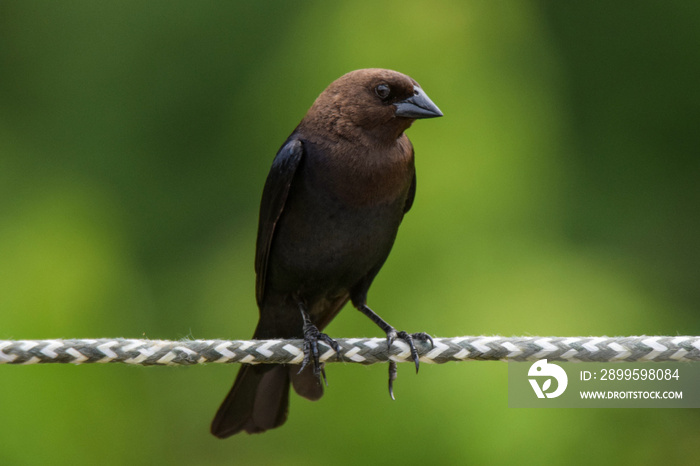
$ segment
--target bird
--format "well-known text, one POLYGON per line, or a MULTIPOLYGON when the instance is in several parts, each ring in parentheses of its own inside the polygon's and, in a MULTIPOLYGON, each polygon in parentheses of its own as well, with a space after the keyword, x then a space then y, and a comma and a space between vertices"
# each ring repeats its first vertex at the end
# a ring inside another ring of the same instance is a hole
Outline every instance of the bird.
MULTIPOLYGON (((232 388, 219 408, 211 425, 211 433, 222 439, 240 432, 259 433, 281 426, 287 420, 290 388, 306 399, 317 400, 324 394, 319 374, 325 379, 325 372, 318 360, 318 342, 323 341, 338 352, 339 347, 329 336, 321 332, 349 301, 386 333, 388 346, 398 338, 408 343, 417 371, 419 358, 413 340, 433 341, 428 334, 399 332, 367 306, 367 295, 371 284, 388 257, 404 215, 411 209, 416 191, 416 181, 413 146, 404 132, 418 119, 441 117, 442 113, 414 79, 398 71, 371 68, 352 71, 333 81, 318 97, 275 156, 262 193, 255 255, 256 299, 260 315, 253 339, 304 338, 304 359, 301 365, 242 364, 232 388)), ((396 362, 389 361, 389 392, 393 399, 392 383, 396 376, 396 362)))

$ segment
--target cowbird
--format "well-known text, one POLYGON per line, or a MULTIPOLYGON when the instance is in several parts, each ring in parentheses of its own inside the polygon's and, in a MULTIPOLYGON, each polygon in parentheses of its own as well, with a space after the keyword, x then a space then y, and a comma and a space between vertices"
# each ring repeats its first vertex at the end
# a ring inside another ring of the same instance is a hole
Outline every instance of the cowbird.
MULTIPOLYGON (((257 301, 260 317, 253 339, 303 338, 305 355, 302 367, 287 365, 243 365, 231 389, 212 422, 211 431, 216 437, 225 438, 239 432, 258 433, 282 425, 287 417, 290 381, 298 395, 314 401, 324 394, 319 375, 323 370, 318 361, 318 341, 323 341, 337 351, 337 343, 321 332, 349 300, 384 331, 389 345, 397 338, 408 342, 417 371, 418 358, 413 339, 431 340, 427 334, 398 332, 366 305, 368 289, 388 256, 404 214, 412 207, 416 188, 413 146, 404 133, 416 119, 438 117, 443 115, 414 79, 395 71, 380 69, 361 69, 346 74, 329 85, 318 97, 300 123, 278 151, 264 186, 260 209, 255 261, 257 301)), ((390 362, 389 391, 396 372, 395 363, 390 362)))

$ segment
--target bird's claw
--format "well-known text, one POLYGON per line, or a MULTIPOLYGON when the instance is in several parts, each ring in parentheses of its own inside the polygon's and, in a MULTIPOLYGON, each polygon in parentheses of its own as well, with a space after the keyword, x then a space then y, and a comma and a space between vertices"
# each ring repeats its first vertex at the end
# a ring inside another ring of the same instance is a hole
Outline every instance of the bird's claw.
MULTIPOLYGON (((418 373, 419 367, 419 356, 413 340, 424 341, 429 341, 431 345, 431 349, 434 345, 432 337, 426 333, 422 332, 410 334, 404 331, 397 332, 395 329, 392 329, 387 332, 387 339, 388 349, 390 350, 392 344, 397 338, 405 341, 408 345, 411 353, 411 357, 414 362, 416 369, 416 373, 418 373)), ((395 361, 391 360, 389 362, 389 392, 392 399, 395 399, 393 393, 393 382, 397 377, 397 365, 395 361)))
POLYGON ((318 342, 321 341, 325 343, 334 350, 339 358, 341 357, 340 352, 340 345, 327 335, 327 334, 320 332, 316 326, 311 322, 310 318, 306 312, 302 310, 304 322, 303 329, 304 341, 303 348, 304 356, 299 373, 303 371, 309 363, 313 363, 313 372, 315 376, 321 375, 326 386, 327 382, 325 371, 323 365, 319 360, 319 353, 318 342))
POLYGON ((414 362, 417 373, 419 369, 419 356, 414 341, 428 341, 431 343, 431 347, 434 347, 434 343, 432 337, 426 333, 422 332, 418 333, 410 334, 404 331, 398 331, 392 330, 387 333, 387 342, 389 349, 396 339, 400 339, 405 341, 409 347, 411 355, 411 358, 414 362))

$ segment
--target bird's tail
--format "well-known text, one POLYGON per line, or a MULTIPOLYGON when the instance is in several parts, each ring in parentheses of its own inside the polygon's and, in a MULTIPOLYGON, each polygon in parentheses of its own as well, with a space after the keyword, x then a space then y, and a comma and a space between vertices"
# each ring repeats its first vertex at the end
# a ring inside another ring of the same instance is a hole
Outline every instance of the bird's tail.
POLYGON ((299 366, 259 364, 261 365, 242 365, 232 388, 219 408, 211 425, 212 434, 220 438, 225 438, 245 430, 248 433, 261 433, 267 430, 281 426, 286 421, 288 412, 290 380, 299 395, 311 400, 318 400, 324 392, 317 375, 313 374, 311 365, 307 366, 302 372, 298 374, 299 366))
MULTIPOLYGON (((280 365, 264 364, 252 365, 244 364, 240 369, 233 386, 218 410, 211 425, 211 433, 220 438, 226 438, 242 431, 249 433, 259 433, 281 426, 287 420, 290 387, 290 383, 299 395, 311 400, 318 400, 323 394, 323 387, 320 382, 318 374, 313 374, 313 364, 309 364, 299 373, 299 365, 280 365)), ((253 339, 285 338, 303 338, 301 313, 294 309, 289 312, 278 313, 262 311, 253 339), (263 318, 271 314, 276 315, 275 319, 263 318)), ((333 303, 332 312, 325 312, 325 320, 317 323, 322 329, 347 301, 347 296, 333 303)), ((271 307, 285 305, 284 301, 280 302, 268 300, 271 307)))
POLYGON ((244 430, 248 433, 260 433, 273 428, 278 427, 286 421, 288 410, 290 378, 289 366, 260 364, 262 365, 242 365, 232 388, 219 408, 211 425, 211 433, 220 438, 226 438, 244 430))

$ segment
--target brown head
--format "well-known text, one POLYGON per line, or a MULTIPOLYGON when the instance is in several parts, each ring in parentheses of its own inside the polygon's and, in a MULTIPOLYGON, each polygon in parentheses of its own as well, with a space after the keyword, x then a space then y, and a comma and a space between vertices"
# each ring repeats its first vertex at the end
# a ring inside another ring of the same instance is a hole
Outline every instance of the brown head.
POLYGON ((383 69, 361 69, 345 74, 329 85, 318 97, 299 126, 299 130, 311 129, 322 132, 331 139, 373 143, 393 143, 412 123, 415 119, 438 117, 443 115, 438 108, 422 90, 419 84, 408 76, 395 71, 383 69))

